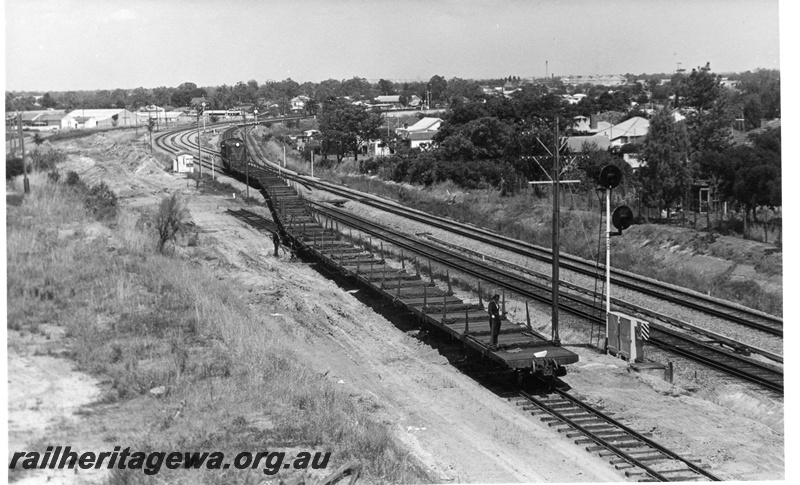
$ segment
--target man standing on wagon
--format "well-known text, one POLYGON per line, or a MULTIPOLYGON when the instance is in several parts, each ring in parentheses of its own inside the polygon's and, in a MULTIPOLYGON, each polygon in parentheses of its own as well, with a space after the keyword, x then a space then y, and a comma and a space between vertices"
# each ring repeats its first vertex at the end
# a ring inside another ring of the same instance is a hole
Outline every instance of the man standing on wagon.
POLYGON ((497 350, 498 339, 501 323, 501 319, 499 303, 500 295, 496 294, 492 296, 492 297, 488 305, 489 321, 491 332, 490 350, 497 350))

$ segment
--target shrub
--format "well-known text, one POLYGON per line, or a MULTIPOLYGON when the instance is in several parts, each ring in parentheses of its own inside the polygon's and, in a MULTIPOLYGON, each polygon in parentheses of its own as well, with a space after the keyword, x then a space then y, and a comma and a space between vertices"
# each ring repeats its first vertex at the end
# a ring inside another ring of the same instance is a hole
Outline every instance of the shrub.
POLYGON ((86 207, 96 218, 101 220, 108 219, 115 217, 117 213, 117 196, 103 181, 92 187, 88 193, 85 202, 86 207))
POLYGON ((69 186, 75 186, 81 183, 83 183, 82 182, 79 175, 74 171, 69 171, 67 174, 65 181, 65 184, 69 186))
POLYGON ((24 173, 24 164, 22 158, 18 157, 6 157, 6 179, 9 180, 24 173))
POLYGON ((56 169, 49 171, 47 175, 49 184, 50 183, 54 183, 53 184, 57 183, 60 177, 60 174, 57 169, 56 169))
POLYGON ((175 192, 171 196, 163 198, 158 207, 149 217, 149 221, 156 234, 158 251, 163 253, 167 243, 171 241, 175 243, 177 236, 185 233, 188 226, 189 212, 184 203, 180 198, 179 192, 175 192))
POLYGON ((67 158, 65 152, 57 149, 50 149, 46 150, 36 149, 30 153, 31 164, 35 170, 47 172, 57 169, 57 164, 65 162, 67 158))

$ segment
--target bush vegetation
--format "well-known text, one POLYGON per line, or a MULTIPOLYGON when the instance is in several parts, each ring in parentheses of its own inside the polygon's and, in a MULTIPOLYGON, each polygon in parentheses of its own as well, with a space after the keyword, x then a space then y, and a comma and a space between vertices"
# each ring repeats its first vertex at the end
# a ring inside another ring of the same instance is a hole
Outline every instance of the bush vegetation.
POLYGON ((176 244, 178 236, 185 234, 187 230, 190 215, 185 203, 180 197, 180 192, 174 192, 172 195, 164 197, 157 208, 150 214, 148 219, 152 228, 156 235, 157 247, 158 252, 163 253, 168 242, 176 244))
POLYGON ((12 157, 8 155, 6 157, 6 180, 9 180, 13 178, 24 174, 24 163, 21 157, 12 157))
MULTIPOLYGON (((184 260, 159 253, 138 222, 143 216, 131 211, 121 210, 107 237, 59 237, 59 228, 80 227, 94 221, 93 210, 85 204, 81 183, 68 173, 71 185, 60 183, 47 186, 46 174, 34 173, 31 178, 32 190, 19 207, 10 207, 7 220, 8 302, 8 328, 24 332, 45 332, 48 325, 66 329, 70 357, 84 370, 106 381, 101 401, 80 412, 92 416, 80 424, 106 441, 142 450, 182 451, 189 450, 214 450, 234 454, 240 451, 310 449, 332 452, 330 470, 352 458, 364 464, 365 480, 378 483, 427 482, 431 480, 388 431, 334 384, 312 370, 278 340, 273 325, 264 325, 264 315, 255 315, 239 297, 241 289, 184 260), (159 388, 164 391, 158 399, 150 391, 159 388)), ((260 482, 265 478, 262 470, 188 471, 162 469, 159 480, 170 483, 205 483, 260 482)), ((114 470, 112 483, 151 483, 137 470, 114 470)))

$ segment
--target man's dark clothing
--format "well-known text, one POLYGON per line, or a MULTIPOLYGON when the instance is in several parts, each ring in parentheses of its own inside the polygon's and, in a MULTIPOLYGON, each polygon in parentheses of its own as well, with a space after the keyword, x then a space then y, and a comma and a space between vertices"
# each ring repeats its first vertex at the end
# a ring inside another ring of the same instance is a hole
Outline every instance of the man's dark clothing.
POLYGON ((273 233, 272 237, 274 246, 274 256, 278 258, 278 253, 280 245, 280 238, 278 234, 277 233, 273 233))
POLYGON ((501 324, 501 318, 498 304, 495 300, 491 300, 488 305, 489 320, 491 332, 491 346, 497 346, 499 333, 501 324))

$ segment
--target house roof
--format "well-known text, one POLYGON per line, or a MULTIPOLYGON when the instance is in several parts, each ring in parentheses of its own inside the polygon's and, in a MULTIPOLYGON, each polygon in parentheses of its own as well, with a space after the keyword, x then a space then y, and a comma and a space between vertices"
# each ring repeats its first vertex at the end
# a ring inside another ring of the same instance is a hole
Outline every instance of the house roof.
POLYGON ((381 96, 377 96, 375 99, 376 102, 381 103, 399 103, 400 101, 400 96, 398 95, 383 95, 381 96))
MULTIPOLYGON (((74 118, 80 117, 93 118, 100 120, 111 118, 112 116, 120 114, 127 110, 117 108, 115 109, 77 109, 70 112, 67 116, 74 118)), ((132 112, 130 116, 134 116, 132 112)))
POLYGON ((37 120, 46 121, 59 121, 63 119, 66 115, 64 111, 60 111, 58 112, 49 112, 40 116, 37 120))
POLYGON ((607 129, 597 133, 613 140, 624 136, 628 137, 635 136, 645 136, 649 130, 649 120, 641 117, 634 117, 607 129))
POLYGON ((439 127, 443 120, 439 118, 435 117, 424 117, 417 122, 413 125, 408 127, 407 130, 409 132, 432 131, 438 130, 439 127))
POLYGON ((575 136, 567 137, 566 144, 570 151, 574 153, 579 153, 583 151, 583 147, 585 143, 594 144, 598 150, 605 150, 609 148, 611 144, 610 140, 606 136, 600 135, 595 135, 591 136, 575 136))
POLYGON ((23 121, 33 121, 39 119, 44 119, 43 116, 59 114, 63 118, 65 111, 63 110, 33 110, 31 111, 25 111, 21 112, 23 121))

